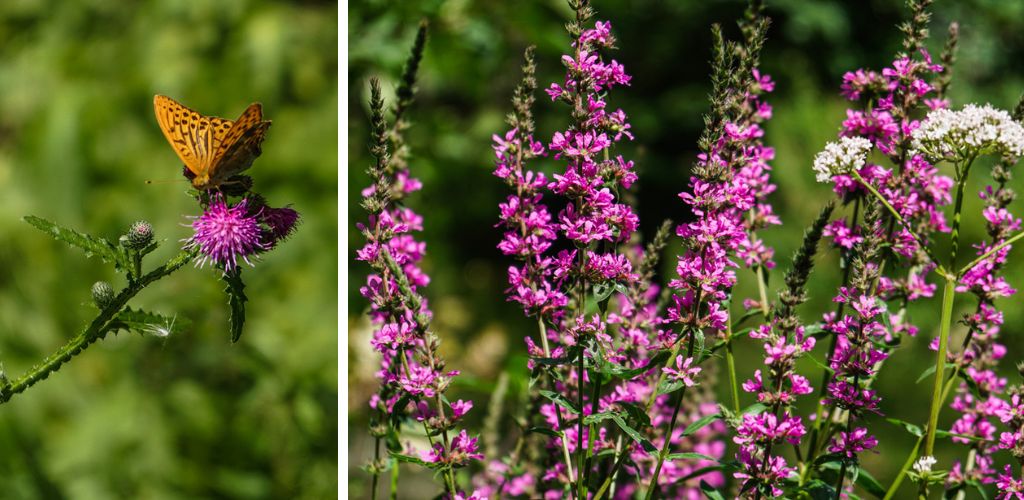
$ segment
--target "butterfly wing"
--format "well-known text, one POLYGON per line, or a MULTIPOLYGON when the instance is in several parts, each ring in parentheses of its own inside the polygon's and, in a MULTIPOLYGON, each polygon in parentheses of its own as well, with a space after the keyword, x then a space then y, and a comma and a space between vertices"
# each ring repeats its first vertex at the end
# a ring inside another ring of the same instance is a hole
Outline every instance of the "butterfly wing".
POLYGON ((186 167, 190 171, 198 178, 203 179, 208 178, 217 156, 217 151, 222 148, 229 132, 234 127, 234 121, 204 116, 166 96, 156 95, 154 99, 154 107, 157 120, 164 135, 186 167))
POLYGON ((209 173, 211 184, 220 184, 235 175, 250 168, 253 162, 261 153, 261 144, 265 138, 265 134, 271 123, 262 119, 262 106, 258 103, 252 103, 229 128, 215 150, 213 163, 210 168, 209 173))

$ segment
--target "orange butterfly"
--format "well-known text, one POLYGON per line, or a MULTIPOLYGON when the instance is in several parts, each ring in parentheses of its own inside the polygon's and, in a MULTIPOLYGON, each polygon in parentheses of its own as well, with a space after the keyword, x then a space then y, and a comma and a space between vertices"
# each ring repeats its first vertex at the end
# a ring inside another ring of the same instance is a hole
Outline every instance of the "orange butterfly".
POLYGON ((166 96, 156 95, 154 99, 155 114, 161 130, 185 166, 193 175, 191 181, 194 188, 201 190, 216 189, 237 174, 251 167, 252 163, 261 153, 261 145, 271 122, 262 120, 262 108, 260 103, 251 103, 236 121, 204 116, 166 96))

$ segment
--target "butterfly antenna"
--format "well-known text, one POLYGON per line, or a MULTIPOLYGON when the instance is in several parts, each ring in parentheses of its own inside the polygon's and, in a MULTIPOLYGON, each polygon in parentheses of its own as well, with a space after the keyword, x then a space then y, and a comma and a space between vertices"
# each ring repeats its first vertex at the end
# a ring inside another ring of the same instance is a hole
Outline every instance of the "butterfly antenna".
POLYGON ((166 184, 175 183, 179 183, 181 179, 164 179, 156 180, 148 179, 143 182, 147 185, 166 184))

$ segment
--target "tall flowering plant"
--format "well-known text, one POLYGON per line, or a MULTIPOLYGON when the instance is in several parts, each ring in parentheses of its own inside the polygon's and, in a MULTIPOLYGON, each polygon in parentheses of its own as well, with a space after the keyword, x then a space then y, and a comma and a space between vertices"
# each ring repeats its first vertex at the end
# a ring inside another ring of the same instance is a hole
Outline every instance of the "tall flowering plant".
POLYGON ((367 466, 373 477, 373 496, 377 493, 377 481, 382 472, 391 471, 391 495, 397 495, 398 462, 411 462, 436 471, 443 479, 447 497, 456 499, 462 494, 457 485, 455 469, 484 457, 478 452, 477 438, 471 437, 465 429, 454 432, 460 421, 473 406, 471 401, 450 401, 444 395, 459 370, 445 370, 445 362, 438 353, 439 340, 430 327, 432 313, 421 291, 431 280, 418 266, 425 253, 425 244, 415 238, 414 233, 423 230, 423 218, 401 202, 422 185, 410 172, 402 132, 408 125, 403 114, 414 98, 416 74, 426 41, 426 23, 420 25, 397 95, 399 99, 393 109, 394 121, 391 127, 386 124, 385 108, 379 82, 372 79, 370 104, 372 132, 371 152, 376 161, 367 170, 374 184, 363 190, 363 206, 369 213, 367 224, 357 224, 367 241, 357 253, 357 258, 367 263, 373 271, 359 292, 370 302, 369 316, 376 326, 371 343, 381 357, 381 367, 377 374, 381 383, 379 392, 368 402, 376 414, 371 424, 371 433, 376 438, 374 460, 367 466), (429 443, 428 449, 417 450, 402 446, 401 435, 406 424, 421 427, 429 443), (387 448, 387 457, 381 455, 381 444, 387 448))
POLYGON ((499 251, 508 261, 506 298, 537 326, 523 335, 530 381, 515 420, 521 432, 499 439, 508 376, 499 378, 481 447, 467 429, 470 403, 446 395, 457 372, 444 367, 423 293, 429 279, 418 267, 426 248, 415 236, 424 220, 404 205, 405 197, 420 187, 405 162, 402 134, 423 42, 421 31, 398 93, 392 128, 386 124, 379 85, 371 85, 373 185, 362 193, 370 218, 359 226, 368 240, 357 256, 374 270, 363 289, 375 327, 373 346, 381 355, 380 390, 372 399, 375 458, 369 467, 375 484, 388 471, 395 495, 400 461, 437 471, 447 498, 855 498, 862 493, 894 499, 905 477, 915 481, 919 499, 940 486, 947 496, 964 498, 968 489, 997 485, 1000 499, 1022 494, 1024 480, 1010 467, 996 467, 1002 452, 1024 465, 1022 389, 998 374, 998 364, 1008 351, 998 336, 1004 320, 997 302, 1017 292, 1001 273, 1021 232, 1021 221, 1011 210, 1010 169, 1024 152, 1023 103, 1012 114, 987 105, 953 108, 948 100, 959 27, 953 23, 945 48, 935 61, 926 49, 930 0, 910 0, 902 51, 881 71, 860 69, 843 74, 839 93, 851 102, 835 140, 807 162, 806 174, 831 185, 834 196, 809 224, 775 294, 768 284, 778 264, 764 230, 782 223, 772 210, 774 153, 764 128, 773 111, 766 98, 776 85, 759 64, 768 26, 760 1, 752 1, 739 25, 742 39, 730 42, 714 27, 710 103, 696 161, 680 198, 694 217, 681 225, 667 220, 650 239, 640 234, 629 190, 640 178, 622 143, 635 138, 625 111, 614 107, 612 98, 633 80, 611 53, 617 43, 610 21, 596 21, 588 1, 570 0, 569 49, 561 58, 565 76, 543 91, 568 120, 549 137, 534 125, 537 62, 532 48, 526 50, 522 77, 513 95, 507 130, 493 136, 494 173, 509 189, 498 207, 499 251), (916 342, 935 350, 935 364, 919 378, 933 380, 929 419, 923 425, 902 420, 875 388, 886 367, 916 342), (987 235, 966 265, 960 248, 967 180, 976 160, 994 155, 991 183, 979 193, 987 235), (862 467, 862 456, 882 449, 877 426, 889 422, 918 438, 888 488, 862 467), (822 238, 839 257, 842 277, 824 317, 800 314, 822 238), (938 334, 931 335, 908 313, 911 302, 933 303, 942 284, 938 334), (964 337, 958 347, 950 344, 955 295, 971 295, 975 309, 963 317, 964 337), (657 265, 671 239, 673 226, 680 249, 672 276, 660 278, 657 265), (963 454, 946 469, 935 455, 936 438, 950 439, 963 454), (760 364, 745 371, 736 365, 736 349, 756 349, 760 364), (400 437, 421 427, 430 447, 413 450, 400 437), (737 283, 750 279, 757 295, 736 298, 737 283), (719 378, 728 385, 726 401, 715 401, 713 387, 719 378), (462 467, 471 469, 471 494, 459 488, 462 467), (948 422, 938 420, 947 404, 958 413, 948 422), (809 415, 799 408, 817 400, 809 415))
MULTIPOLYGON (((633 138, 625 112, 608 108, 607 93, 616 86, 627 85, 631 79, 619 62, 605 59, 602 52, 614 48, 616 42, 608 22, 587 23, 593 14, 586 2, 570 2, 577 16, 569 26, 573 51, 561 58, 567 72, 561 82, 552 83, 545 91, 552 101, 569 106, 573 120, 567 129, 555 132, 547 145, 535 139, 531 108, 535 84, 532 50, 527 50, 524 77, 513 98, 514 110, 509 119, 511 129, 502 136, 495 136, 496 174, 515 191, 500 206, 501 225, 505 232, 498 248, 521 263, 509 267, 509 300, 520 304, 528 316, 537 317, 539 342, 526 337, 531 367, 547 381, 539 411, 554 435, 548 445, 555 451, 549 470, 531 490, 557 496, 560 490, 569 490, 573 495, 586 496, 595 472, 595 452, 605 449, 623 453, 623 441, 611 442, 611 429, 605 423, 610 410, 626 402, 617 397, 601 398, 602 389, 609 389, 605 375, 595 371, 596 365, 621 362, 632 341, 619 341, 607 325, 621 317, 609 312, 610 293, 635 287, 639 277, 623 246, 637 229, 638 219, 629 205, 617 200, 620 189, 628 189, 636 179, 632 162, 610 152, 620 140, 633 138), (528 169, 527 162, 548 154, 564 166, 549 179, 541 172, 528 169), (553 216, 543 201, 546 193, 565 206, 553 216)), ((639 318, 632 319, 632 340, 643 336, 639 318)), ((505 493, 512 493, 524 483, 520 480, 504 483, 505 493)), ((517 464, 510 463, 510 472, 517 473, 517 464)), ((628 316, 636 316, 637 309, 631 308, 628 316)))

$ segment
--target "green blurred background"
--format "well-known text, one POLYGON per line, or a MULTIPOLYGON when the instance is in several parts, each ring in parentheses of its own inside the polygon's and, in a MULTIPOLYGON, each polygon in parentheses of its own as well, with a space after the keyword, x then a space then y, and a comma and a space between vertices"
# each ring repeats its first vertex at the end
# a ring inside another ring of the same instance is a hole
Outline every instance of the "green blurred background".
MULTIPOLYGON (((352 224, 366 217, 359 205, 359 190, 368 184, 367 78, 378 75, 392 93, 419 20, 427 18, 432 26, 420 75, 419 98, 409 114, 415 125, 407 134, 413 151, 412 170, 425 184, 409 204, 425 217, 428 253, 423 266, 434 280, 426 290, 450 368, 462 370, 453 396, 474 399, 474 430, 478 432, 499 372, 507 369, 512 377, 512 399, 526 374, 522 337, 534 334, 534 324, 522 317, 520 307, 503 301, 508 260, 498 252, 497 205, 507 195, 503 184, 492 175, 491 133, 506 131, 504 119, 526 45, 536 44, 540 88, 563 76, 559 58, 569 43, 563 27, 570 13, 564 1, 434 0, 399 2, 362 0, 349 7, 348 195, 349 415, 349 491, 355 498, 366 494, 367 475, 357 469, 373 449, 366 427, 366 403, 376 384, 371 374, 379 360, 368 347, 369 326, 363 315, 367 305, 358 292, 368 270, 353 255, 363 240, 352 224)), ((901 46, 897 26, 908 12, 900 0, 767 0, 768 14, 773 20, 761 65, 779 84, 769 99, 776 115, 767 125, 766 143, 777 147, 774 180, 780 189, 770 198, 785 224, 762 233, 767 243, 776 247, 779 267, 770 286, 774 291, 803 230, 831 193, 813 180, 811 159, 838 131, 847 103, 837 95, 843 72, 861 67, 882 69, 901 46)), ((626 110, 637 138, 618 151, 637 161, 641 179, 635 188, 642 228, 648 235, 667 216, 678 222, 690 217, 676 194, 685 188, 709 88, 710 23, 721 23, 732 38, 739 35, 734 23, 745 7, 742 1, 670 2, 651 0, 596 0, 597 19, 610 19, 621 49, 612 54, 633 76, 632 87, 615 89, 608 106, 626 110)), ((951 19, 961 22, 961 50, 950 95, 955 107, 968 102, 988 102, 1009 110, 1024 90, 1024 1, 971 0, 935 3, 930 48, 938 55, 951 19)), ((930 382, 912 383, 935 360, 924 344, 937 333, 938 298, 916 304, 909 314, 921 327, 921 335, 891 356, 878 381, 885 415, 923 423, 930 398, 930 382)), ((863 465, 887 486, 912 445, 913 437, 876 417, 870 424, 881 440, 880 454, 864 454, 863 465)), ((814 321, 830 304, 839 280, 836 252, 826 251, 816 270, 804 316, 814 321)), ((1014 382, 1013 364, 1024 356, 1021 302, 1016 298, 999 303, 1007 315, 1003 338, 1010 351, 1000 370, 1014 382)), ((568 114, 538 93, 538 136, 544 139, 565 126, 568 114)), ((966 238, 973 243, 984 236, 977 199, 967 200, 966 238)), ((738 365, 749 367, 762 363, 757 344, 742 345, 738 365)), ((940 466, 966 454, 965 448, 944 443, 939 446, 940 466)), ((1024 287, 1024 253, 1007 270, 1011 284, 1024 287)), ((754 295, 749 273, 742 275, 737 297, 754 295)), ((403 486, 410 499, 436 491, 436 487, 403 486)), ((978 169, 970 192, 982 189, 986 170, 978 169)), ((408 467, 404 481, 430 481, 408 467)), ((957 302, 958 310, 974 309, 972 299, 957 302)), ((663 277, 673 273, 674 259, 667 257, 663 277)), ((549 173, 555 165, 549 160, 538 164, 549 173)), ((943 412, 945 425, 951 423, 952 410, 943 412)), ((506 420, 505 434, 514 437, 515 431, 506 420)))
POLYGON ((337 73, 337 3, 327 2, 149 0, 144 2, 12 0, 0 2, 0 213, 0 358, 8 375, 15 378, 81 330, 95 314, 89 291, 93 281, 106 280, 119 287, 125 283, 110 267, 46 236, 19 219, 29 213, 115 240, 134 220, 149 220, 164 245, 145 260, 151 267, 174 255, 191 230, 183 225, 200 209, 187 194, 179 161, 155 124, 153 94, 167 94, 203 113, 235 119, 250 102, 260 101, 273 124, 252 171, 255 187, 275 206, 290 204, 304 217, 295 236, 245 272, 248 316, 241 342, 230 345, 226 301, 216 270, 186 268, 148 288, 132 304, 194 321, 187 333, 163 339, 123 333, 94 345, 54 375, 0 407, 0 499, 330 498, 337 489, 337 73))

